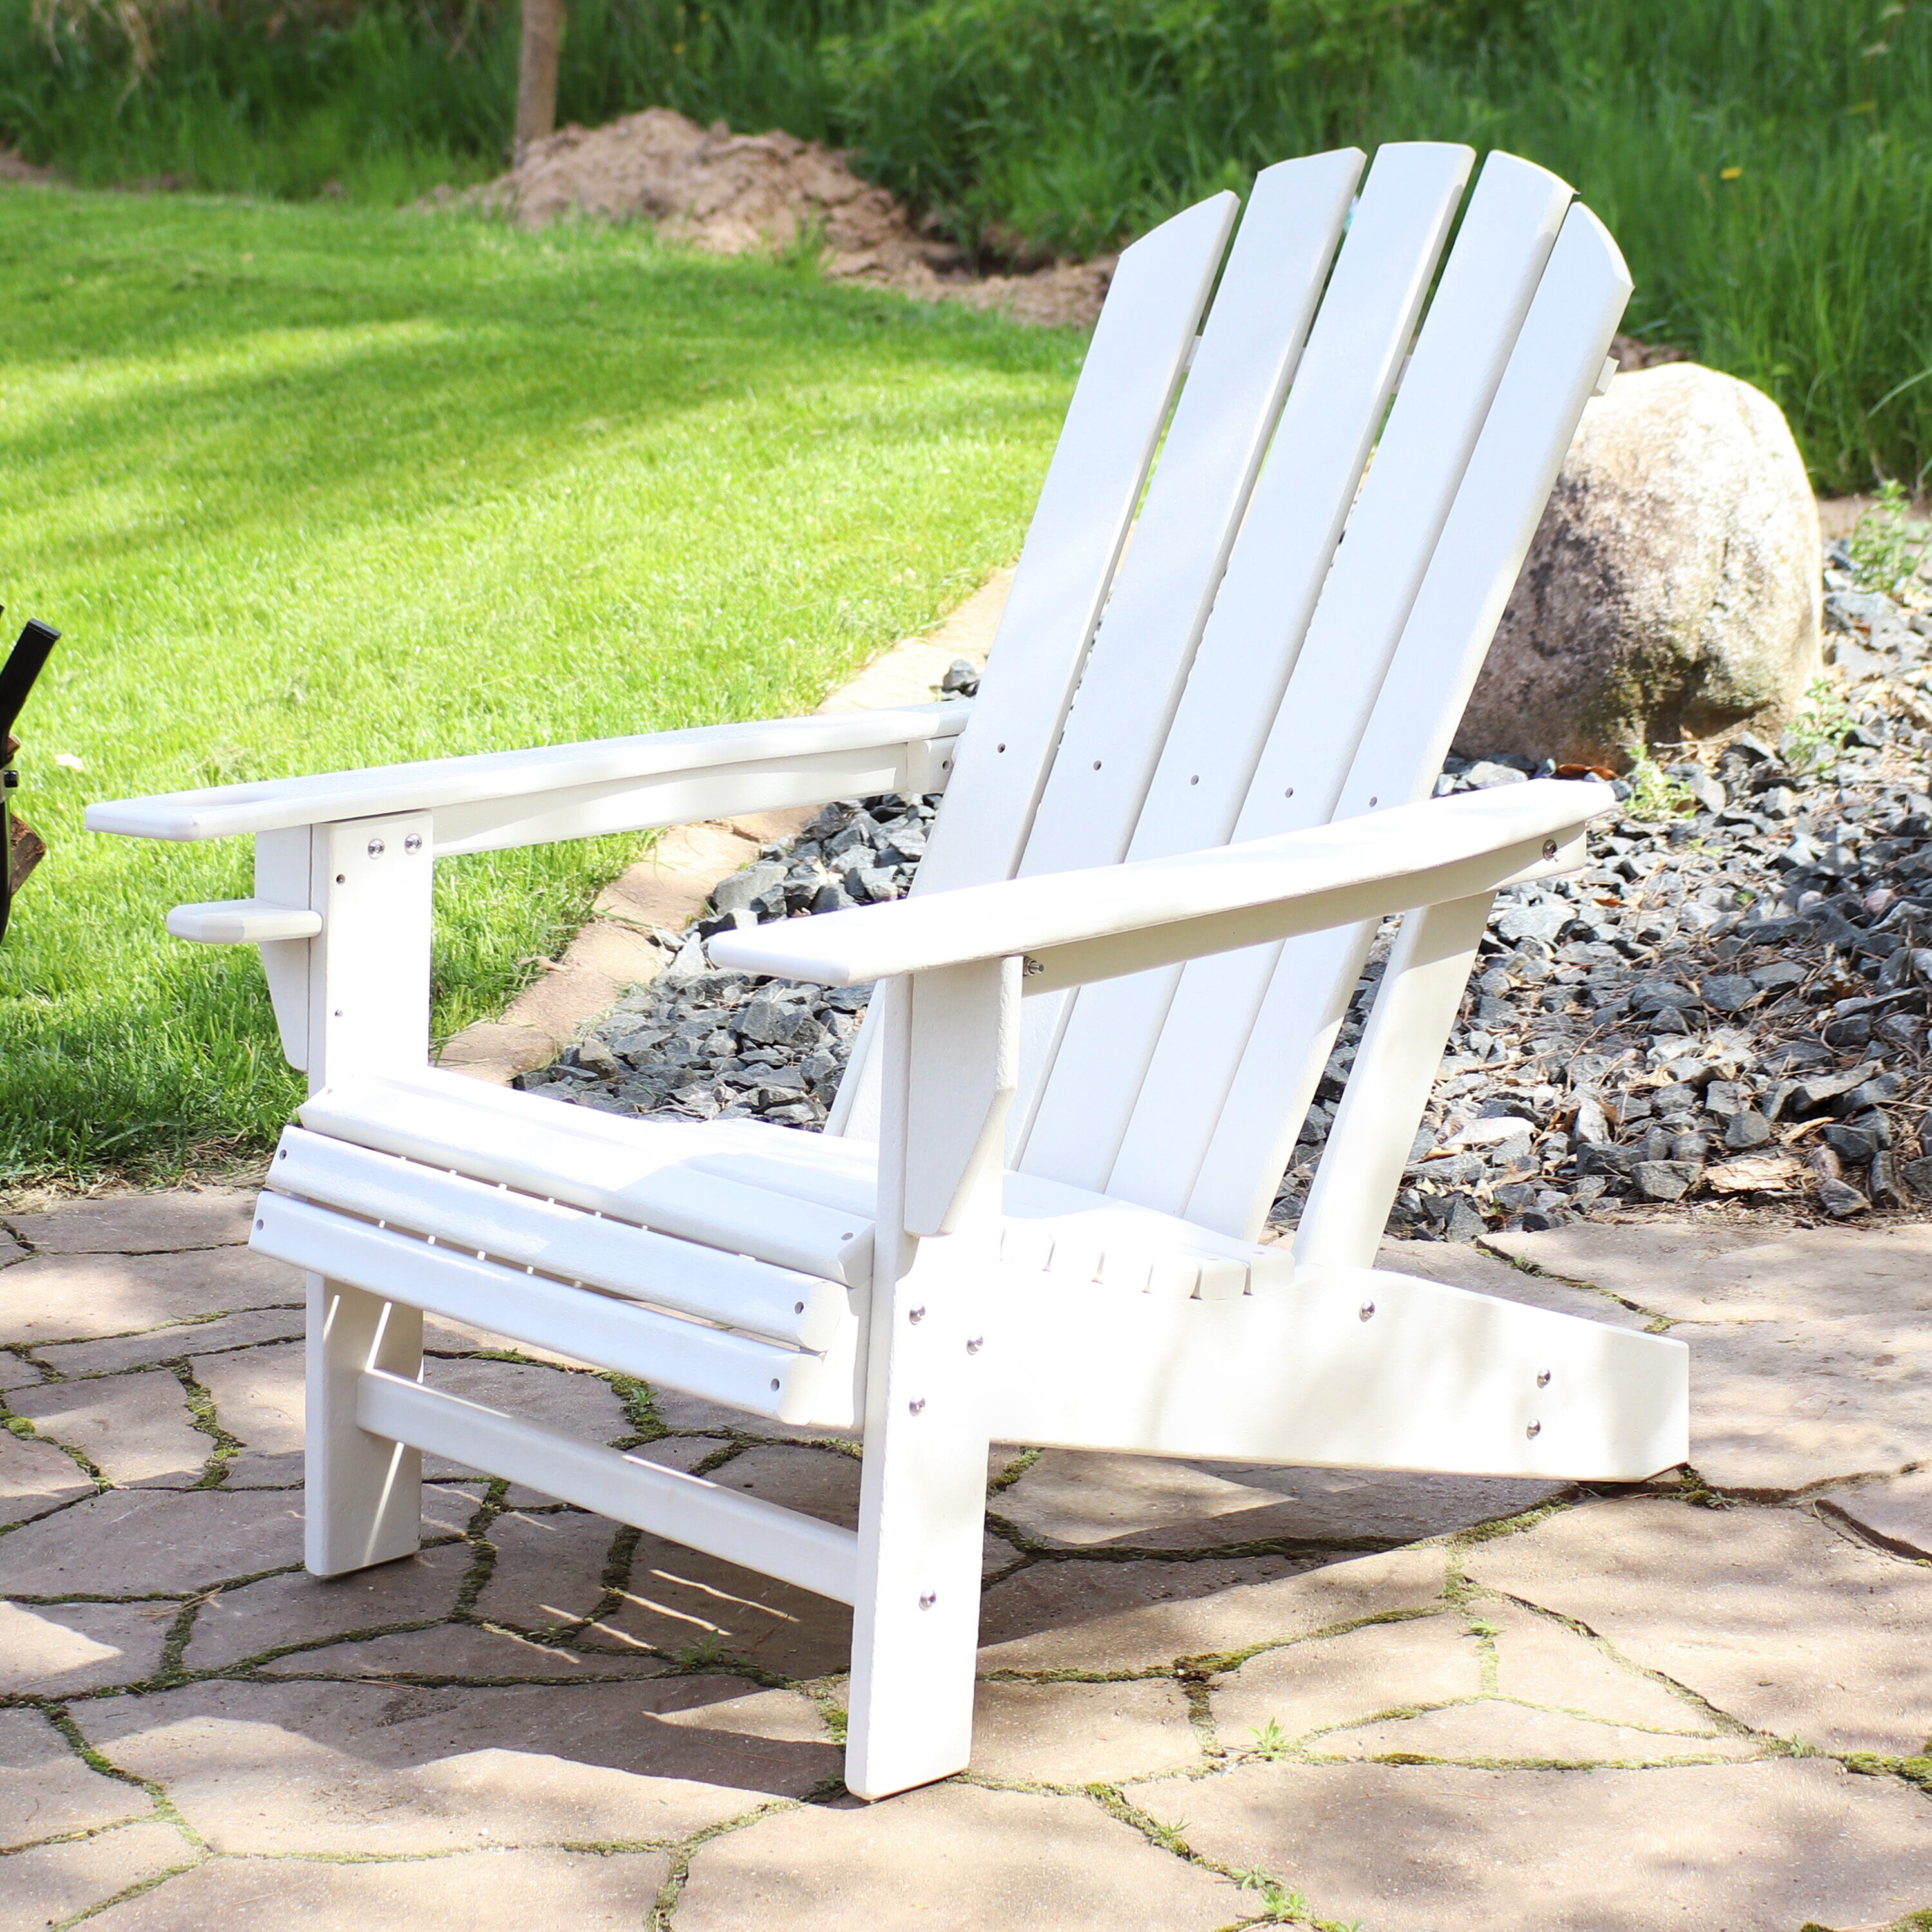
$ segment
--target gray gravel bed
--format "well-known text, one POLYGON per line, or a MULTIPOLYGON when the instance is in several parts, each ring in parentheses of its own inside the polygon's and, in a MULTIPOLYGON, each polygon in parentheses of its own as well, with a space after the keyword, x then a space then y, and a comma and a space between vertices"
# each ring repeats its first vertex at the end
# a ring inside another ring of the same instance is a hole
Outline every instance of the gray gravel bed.
MULTIPOLYGON (((1688 744, 1660 770, 1616 784, 1626 815, 1598 829, 1588 871, 1500 895, 1390 1222, 1397 1232, 1466 1240, 1495 1227, 1545 1227, 1628 1206, 1708 1199, 1844 1217, 1905 1209, 1932 1196, 1932 1073, 1924 1064, 1932 943, 1932 597, 1916 576, 1874 592, 1835 545, 1825 568, 1832 688, 1775 744, 1745 734, 1714 754, 1688 744)), ((672 956, 656 981, 631 994, 554 1066, 523 1078, 524 1089, 616 1112, 822 1126, 870 992, 797 987, 710 969, 700 942, 722 928, 897 898, 911 883, 938 799, 843 800, 722 884, 691 933, 658 936, 672 956)), ((1392 926, 1381 934, 1297 1148, 1273 1217, 1288 1224, 1298 1215, 1382 972, 1392 926)), ((1557 768, 1502 758, 1449 761, 1437 794, 1517 782, 1557 768)), ((970 694, 971 668, 958 665, 946 688, 970 694)))

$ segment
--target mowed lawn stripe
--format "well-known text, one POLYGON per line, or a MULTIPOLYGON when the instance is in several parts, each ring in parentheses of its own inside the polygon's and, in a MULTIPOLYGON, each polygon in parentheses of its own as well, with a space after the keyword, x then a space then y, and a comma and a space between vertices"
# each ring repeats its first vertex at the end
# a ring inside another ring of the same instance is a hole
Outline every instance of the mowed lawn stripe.
MULTIPOLYGON (((158 1171, 266 1144, 295 1100, 252 952, 184 946, 161 930, 169 904, 248 890, 248 842, 172 848, 89 836, 80 815, 91 800, 332 768, 798 712, 892 638, 930 622, 1016 550, 1082 348, 1078 336, 821 282, 808 266, 710 260, 657 246, 642 230, 583 225, 533 235, 468 220, 381 211, 0 189, 0 595, 12 622, 38 613, 67 634, 22 722, 22 807, 52 843, 0 952, 0 1180, 158 1171)), ((436 1026, 447 1031, 497 1008, 580 922, 596 889, 641 848, 626 838, 449 861, 440 868, 436 1026)))

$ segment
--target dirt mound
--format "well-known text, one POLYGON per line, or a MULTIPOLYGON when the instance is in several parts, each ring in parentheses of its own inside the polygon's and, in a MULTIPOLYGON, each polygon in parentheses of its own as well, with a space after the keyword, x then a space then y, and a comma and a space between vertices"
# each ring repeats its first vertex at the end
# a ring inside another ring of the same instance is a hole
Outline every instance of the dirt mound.
POLYGON ((478 206, 535 227, 578 210, 616 219, 648 219, 666 236, 723 254, 820 244, 828 278, 889 287, 923 299, 954 299, 980 308, 1004 308, 1021 319, 1043 324, 1091 324, 1106 292, 1113 262, 1064 263, 1024 275, 974 277, 953 244, 922 234, 890 193, 857 177, 840 153, 781 131, 734 135, 722 121, 707 129, 671 110, 657 107, 590 130, 573 124, 532 146, 511 172, 461 196, 439 190, 434 200, 478 206))
POLYGON ((44 184, 51 184, 56 178, 54 170, 29 163, 10 148, 0 144, 0 183, 44 184))

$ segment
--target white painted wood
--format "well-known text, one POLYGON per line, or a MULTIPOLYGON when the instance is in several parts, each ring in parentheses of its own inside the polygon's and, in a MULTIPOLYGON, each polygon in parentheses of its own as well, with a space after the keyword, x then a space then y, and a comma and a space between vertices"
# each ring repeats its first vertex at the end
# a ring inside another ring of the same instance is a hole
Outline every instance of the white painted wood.
POLYGON ((364 1430, 356 1418, 356 1396, 362 1374, 373 1368, 413 1379, 421 1367, 422 1323, 421 1312, 315 1272, 319 1258, 305 1251, 296 1262, 306 1270, 304 1562, 309 1572, 322 1577, 341 1574, 414 1553, 420 1541, 420 1454, 416 1448, 364 1430))
MULTIPOLYGON (((292 938, 261 942, 260 954, 285 1057, 293 1069, 306 1072, 309 1061, 309 1031, 312 1004, 310 971, 315 950, 308 939, 292 938)), ((258 834, 253 842, 255 897, 272 904, 311 907, 313 833, 310 827, 301 826, 258 834)))
MULTIPOLYGON (((1314 613, 1234 830, 1238 840, 1322 823, 1335 816, 1345 780, 1570 199, 1568 185, 1532 164, 1492 153, 1479 179, 1314 613)), ((1270 1097, 1258 1120, 1229 1099, 1280 953, 1268 950, 1193 964, 1184 971, 1108 1181, 1108 1190, 1238 1234, 1258 1232, 1249 1207, 1258 1164, 1276 1152, 1281 1106, 1270 1097), (1210 1144, 1245 1153, 1241 1218, 1229 1220, 1216 1178, 1206 1173, 1210 1144), (1193 1205, 1196 1182, 1204 1182, 1215 1204, 1193 1205)), ((1275 1070, 1300 1066, 1309 1048, 1305 1036, 1299 1050, 1271 1062, 1275 1070)), ((1324 988, 1304 1024, 1312 1029, 1330 1002, 1324 988)))
POLYGON ((300 1112, 302 1124, 314 1132, 566 1204, 854 1288, 868 1280, 872 1243, 870 1225, 837 1209, 822 1208, 691 1166, 707 1148, 703 1131, 659 1120, 621 1120, 567 1104, 489 1087, 454 1074, 424 1069, 412 1078, 348 1082, 313 1096, 300 1112))
MULTIPOLYGON (((950 807, 936 820, 912 890, 916 894, 1012 876, 1018 865, 1058 740, 1176 389, 1194 353, 1197 328, 1238 206, 1234 196, 1222 194, 1182 212, 1130 247, 1120 258, 1031 522, 974 706, 979 728, 960 739, 946 789, 950 807)), ((881 1130, 878 1024, 869 1013, 851 1052, 826 1129, 830 1134, 876 1141, 881 1130)))
MULTIPOLYGON (((1120 566, 1042 795, 1018 871, 1022 875, 1115 862, 1124 857, 1331 262, 1365 157, 1351 148, 1276 165, 1258 176, 1136 522, 1135 539, 1120 566)), ((1051 1060, 1062 1016, 1057 1000, 1034 1002, 1023 1015, 1020 1088, 1027 1097, 1009 1125, 1009 1148, 1016 1156, 1024 1139, 1034 1093, 1051 1060)))
MULTIPOLYGON (((1594 374, 1628 301, 1631 283, 1620 254, 1596 218, 1582 208, 1570 210, 1514 348, 1372 715, 1367 720, 1336 810, 1338 820, 1387 806, 1392 798, 1424 797, 1434 782, 1591 392, 1594 374)), ((1277 961, 1245 1052, 1214 1125, 1198 1178, 1184 1208, 1187 1218, 1239 1233, 1258 1232, 1299 1126, 1282 1112, 1280 1070, 1327 1053, 1318 1040, 1303 1046, 1296 1032, 1308 982, 1308 965, 1288 950, 1277 961)))
MULTIPOLYGON (((929 1076, 917 1062, 944 1038, 940 1028, 919 1024, 914 988, 902 978, 884 986, 886 1138, 882 1144, 880 1234, 872 1304, 846 1784, 862 1798, 880 1798, 962 1770, 970 1756, 988 1434, 985 1418, 988 1376, 1004 1354, 1003 1337, 984 1324, 983 1283, 997 1266, 998 1170, 980 1168, 952 1234, 922 1239, 905 1232, 904 1204, 921 1185, 910 1178, 926 1157, 912 1096, 929 1076)), ((938 1160, 950 1168, 952 1151, 942 1142, 938 1160)), ((980 1049, 989 1058, 999 1049, 990 1039, 980 1049)))
POLYGON ((502 1263, 532 1268, 565 1282, 578 1283, 810 1351, 825 1348, 852 1316, 849 1291, 830 1282, 604 1217, 292 1127, 284 1132, 266 1184, 276 1192, 458 1246, 502 1263))
POLYGON ((1070 1284, 1043 1290, 1034 1278, 993 1277, 980 1298, 1003 1350, 986 1400, 994 1438, 1137 1453, 1315 1466, 1408 1469, 1567 1480, 1637 1481, 1688 1459, 1688 1355, 1684 1344, 1378 1270, 1305 1269, 1287 1294, 1222 1301, 1171 1300, 1070 1284))
POLYGON ((988 1192, 997 1204, 1006 1112, 1013 1094, 1017 1065, 1020 960, 1007 958, 946 967, 914 976, 910 991, 910 1024, 914 1036, 909 1063, 906 1134, 920 1158, 908 1172, 902 1208, 902 1226, 916 1237, 951 1235, 970 1201, 988 1192))
POLYGON ((174 938, 195 943, 224 945, 310 939, 320 932, 321 915, 308 908, 278 905, 253 898, 243 900, 185 904, 172 908, 166 916, 166 928, 174 938))
POLYGON ((311 842, 310 904, 322 914, 322 932, 310 943, 308 1075, 312 1088, 358 1073, 402 1072, 424 1067, 428 1052, 433 878, 428 814, 412 813, 345 822, 317 828, 311 842))
POLYGON ((858 1538, 850 1532, 693 1475, 580 1439, 405 1378, 380 1372, 364 1373, 358 1383, 358 1417, 363 1428, 533 1487, 567 1502, 840 1601, 853 1600, 858 1538))
POLYGON ((1258 176, 1138 517, 1135 538, 1118 572, 1017 869, 1022 875, 1112 862, 1123 859, 1304 342, 1365 158, 1352 148, 1274 166, 1258 176))
POLYGON ((477 754, 99 803, 87 808, 89 830, 187 842, 407 812, 442 812, 517 800, 528 818, 543 813, 547 795, 580 794, 585 788, 711 772, 734 765, 755 768, 854 752, 914 746, 957 736, 972 712, 970 700, 928 705, 702 728, 566 746, 477 754))
POLYGON ((1406 913, 1360 1043, 1296 1233, 1295 1255, 1303 1267, 1372 1265, 1460 1002, 1493 902, 1493 894, 1480 894, 1406 913))
MULTIPOLYGON (((1402 143, 1382 148, 1370 169, 1160 757, 1126 856, 1137 859, 1167 856, 1228 843, 1330 566, 1474 158, 1466 146, 1402 143)), ((1015 1164, 1077 1184, 1105 1190, 1178 978, 1168 973, 1084 992, 1070 1006, 1044 1087, 1034 1074, 1034 1109, 1015 1164)))
POLYGON ((935 823, 914 890, 925 892, 1011 876, 1019 863, 1052 754, 1239 204, 1225 193, 1184 211, 1133 244, 1120 256, 1030 526, 975 704, 973 727, 960 740, 949 790, 952 805, 935 823))
POLYGON ((800 1425, 816 1420, 840 1399, 827 1390, 824 1358, 656 1312, 485 1260, 454 1247, 429 1243, 286 1197, 266 1193, 259 1200, 250 1246, 387 1299, 748 1411, 800 1425))
MULTIPOLYGON (((1001 1264, 1084 1273, 1080 1278, 1124 1281, 1138 1268, 1153 1292, 1268 1292, 1292 1280, 1292 1257, 1283 1246, 1258 1246, 1190 1226, 1144 1208, 1033 1175, 1008 1171, 1002 1177, 1001 1264)), ((709 1123, 697 1131, 716 1150, 694 1157, 692 1167, 857 1216, 869 1227, 875 1214, 878 1150, 872 1144, 770 1127, 760 1122, 709 1123)))
POLYGON ((436 851, 446 856, 819 805, 836 797, 941 792, 947 783, 955 737, 933 736, 876 746, 738 763, 710 771, 610 781, 548 794, 535 800, 488 801, 443 808, 436 813, 436 851))
POLYGON ((1338 825, 1324 825, 1184 856, 1012 880, 720 934, 709 944, 712 959, 734 969, 841 986, 969 962, 1024 955, 1042 967, 1022 978, 1022 992, 1076 982, 1088 957, 1110 971, 1140 970, 1083 954, 1082 967, 1056 966, 1055 953, 1174 927, 1177 934, 1148 940, 1148 964, 1227 945, 1252 944, 1214 923, 1252 912, 1257 932, 1317 930, 1354 915, 1355 897, 1366 891, 1385 910, 1482 889, 1484 872, 1518 880, 1583 862, 1580 840, 1589 820, 1614 805, 1609 788, 1590 782, 1549 779, 1421 802, 1338 825), (1474 867, 1477 882, 1463 887, 1464 867, 1474 867))

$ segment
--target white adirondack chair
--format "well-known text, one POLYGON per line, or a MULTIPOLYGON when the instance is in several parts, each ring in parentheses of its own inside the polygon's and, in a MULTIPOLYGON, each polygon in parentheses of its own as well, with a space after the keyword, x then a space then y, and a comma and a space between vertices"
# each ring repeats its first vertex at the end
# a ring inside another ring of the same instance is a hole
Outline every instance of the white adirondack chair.
POLYGON ((1496 888, 1579 865, 1600 788, 1548 781, 1434 802, 1431 785, 1630 290, 1616 247, 1560 180, 1505 155, 1488 159, 1419 325, 1474 158, 1464 148, 1420 143, 1315 155, 1263 172, 1224 263, 1238 202, 1225 193, 1179 214, 1126 251, 1084 366, 976 703, 740 725, 236 787, 96 807, 95 830, 181 841, 254 834, 257 897, 170 914, 178 937, 261 946, 286 1050, 314 1089, 273 1161, 253 1240, 310 1272, 308 1564, 332 1576, 416 1549, 419 1452, 432 1450, 855 1606, 848 1784, 878 1798, 968 1764, 988 1439, 1165 1456, 1570 1478, 1641 1479, 1687 1455, 1687 1353, 1682 1345, 1374 1269, 1379 1237, 1496 888), (880 982, 831 1132, 620 1118, 482 1085, 425 1066, 432 857, 866 794, 946 791, 914 896, 901 903, 752 928, 711 942, 722 965, 837 986, 880 982), (422 1385, 422 1310, 784 1421, 865 1434, 856 1534, 422 1385), (1406 910, 1291 1254, 1257 1239, 1382 914, 1406 910))

